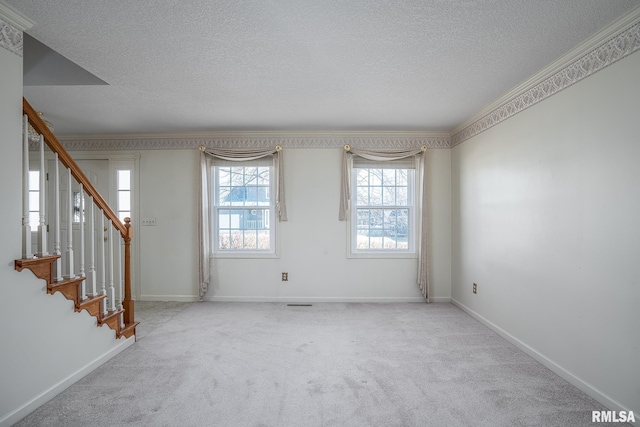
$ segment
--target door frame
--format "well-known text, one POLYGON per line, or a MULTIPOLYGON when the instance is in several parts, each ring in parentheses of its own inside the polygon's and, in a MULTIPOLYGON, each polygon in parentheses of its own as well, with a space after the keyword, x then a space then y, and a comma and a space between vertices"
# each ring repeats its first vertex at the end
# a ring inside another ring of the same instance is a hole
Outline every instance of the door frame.
POLYGON ((116 188, 117 181, 116 170, 126 164, 131 165, 132 169, 132 192, 131 199, 132 207, 131 224, 134 230, 134 237, 131 244, 131 266, 132 273, 131 278, 132 284, 131 291, 133 300, 139 299, 141 290, 140 287, 140 247, 138 230, 140 226, 140 199, 139 194, 140 182, 139 171, 140 153, 115 153, 107 151, 69 151, 69 155, 75 160, 108 160, 109 182, 109 199, 116 203, 116 188))

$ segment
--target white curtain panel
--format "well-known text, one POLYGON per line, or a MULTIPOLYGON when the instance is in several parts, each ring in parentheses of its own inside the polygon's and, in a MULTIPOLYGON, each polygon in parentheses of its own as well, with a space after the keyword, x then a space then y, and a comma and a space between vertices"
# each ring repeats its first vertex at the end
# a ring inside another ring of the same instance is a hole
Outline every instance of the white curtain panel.
POLYGON ((198 228, 199 272, 199 297, 202 298, 208 289, 210 278, 210 257, 211 253, 210 238, 210 196, 209 188, 211 168, 211 158, 207 156, 204 152, 201 152, 200 159, 200 191, 198 215, 198 228))
POLYGON ((426 159, 426 145, 417 149, 405 150, 371 150, 357 149, 345 144, 343 153, 342 166, 342 177, 340 195, 339 220, 344 221, 349 215, 351 199, 351 172, 352 156, 358 156, 373 161, 390 161, 403 159, 416 156, 419 160, 419 203, 420 209, 419 213, 418 267, 417 283, 425 300, 429 303, 429 295, 428 234, 427 186, 426 159))
POLYGON ((255 160, 269 156, 273 156, 276 180, 276 210, 279 221, 287 221, 287 215, 284 190, 284 176, 281 146, 277 146, 273 149, 266 150, 252 149, 233 149, 209 148, 200 146, 201 156, 199 211, 198 223, 199 227, 199 295, 201 300, 206 293, 210 284, 212 256, 210 234, 210 194, 212 158, 217 158, 228 161, 235 161, 239 162, 255 160))

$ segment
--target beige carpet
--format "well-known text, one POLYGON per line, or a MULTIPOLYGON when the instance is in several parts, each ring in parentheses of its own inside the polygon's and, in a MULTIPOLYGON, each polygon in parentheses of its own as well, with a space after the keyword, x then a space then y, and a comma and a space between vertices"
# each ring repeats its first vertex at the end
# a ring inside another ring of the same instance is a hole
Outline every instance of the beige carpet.
POLYGON ((139 303, 139 318, 143 323, 137 343, 22 420, 17 426, 431 426, 591 426, 591 411, 605 408, 451 304, 315 304, 311 307, 292 307, 277 303, 200 303, 193 304, 155 303, 150 313, 139 303))

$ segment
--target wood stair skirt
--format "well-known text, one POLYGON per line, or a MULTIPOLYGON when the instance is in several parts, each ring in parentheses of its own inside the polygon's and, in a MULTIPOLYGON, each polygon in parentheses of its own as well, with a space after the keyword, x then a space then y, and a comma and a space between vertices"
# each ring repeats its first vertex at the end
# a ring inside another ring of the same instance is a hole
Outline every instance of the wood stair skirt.
POLYGON ((46 281, 48 294, 61 293, 69 300, 74 302, 75 311, 78 312, 85 310, 91 315, 97 318, 97 326, 106 325, 115 331, 117 338, 123 337, 128 338, 135 335, 136 327, 140 322, 136 322, 122 326, 119 321, 122 310, 114 310, 103 313, 101 309, 103 301, 107 295, 99 295, 82 300, 80 300, 80 286, 86 277, 79 277, 71 278, 56 282, 53 279, 53 265, 60 255, 48 256, 30 259, 21 259, 15 260, 15 270, 20 271, 26 268, 32 271, 35 276, 46 281))

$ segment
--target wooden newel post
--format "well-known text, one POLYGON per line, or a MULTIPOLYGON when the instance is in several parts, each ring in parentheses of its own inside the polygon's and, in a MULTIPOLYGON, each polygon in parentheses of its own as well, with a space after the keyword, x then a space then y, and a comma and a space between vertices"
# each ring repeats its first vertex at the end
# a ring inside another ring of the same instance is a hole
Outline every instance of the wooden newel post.
POLYGON ((131 219, 127 216, 124 220, 127 234, 123 235, 124 243, 124 292, 123 307, 125 311, 124 316, 124 324, 134 324, 134 302, 131 298, 131 240, 133 236, 133 229, 131 226, 131 219))

